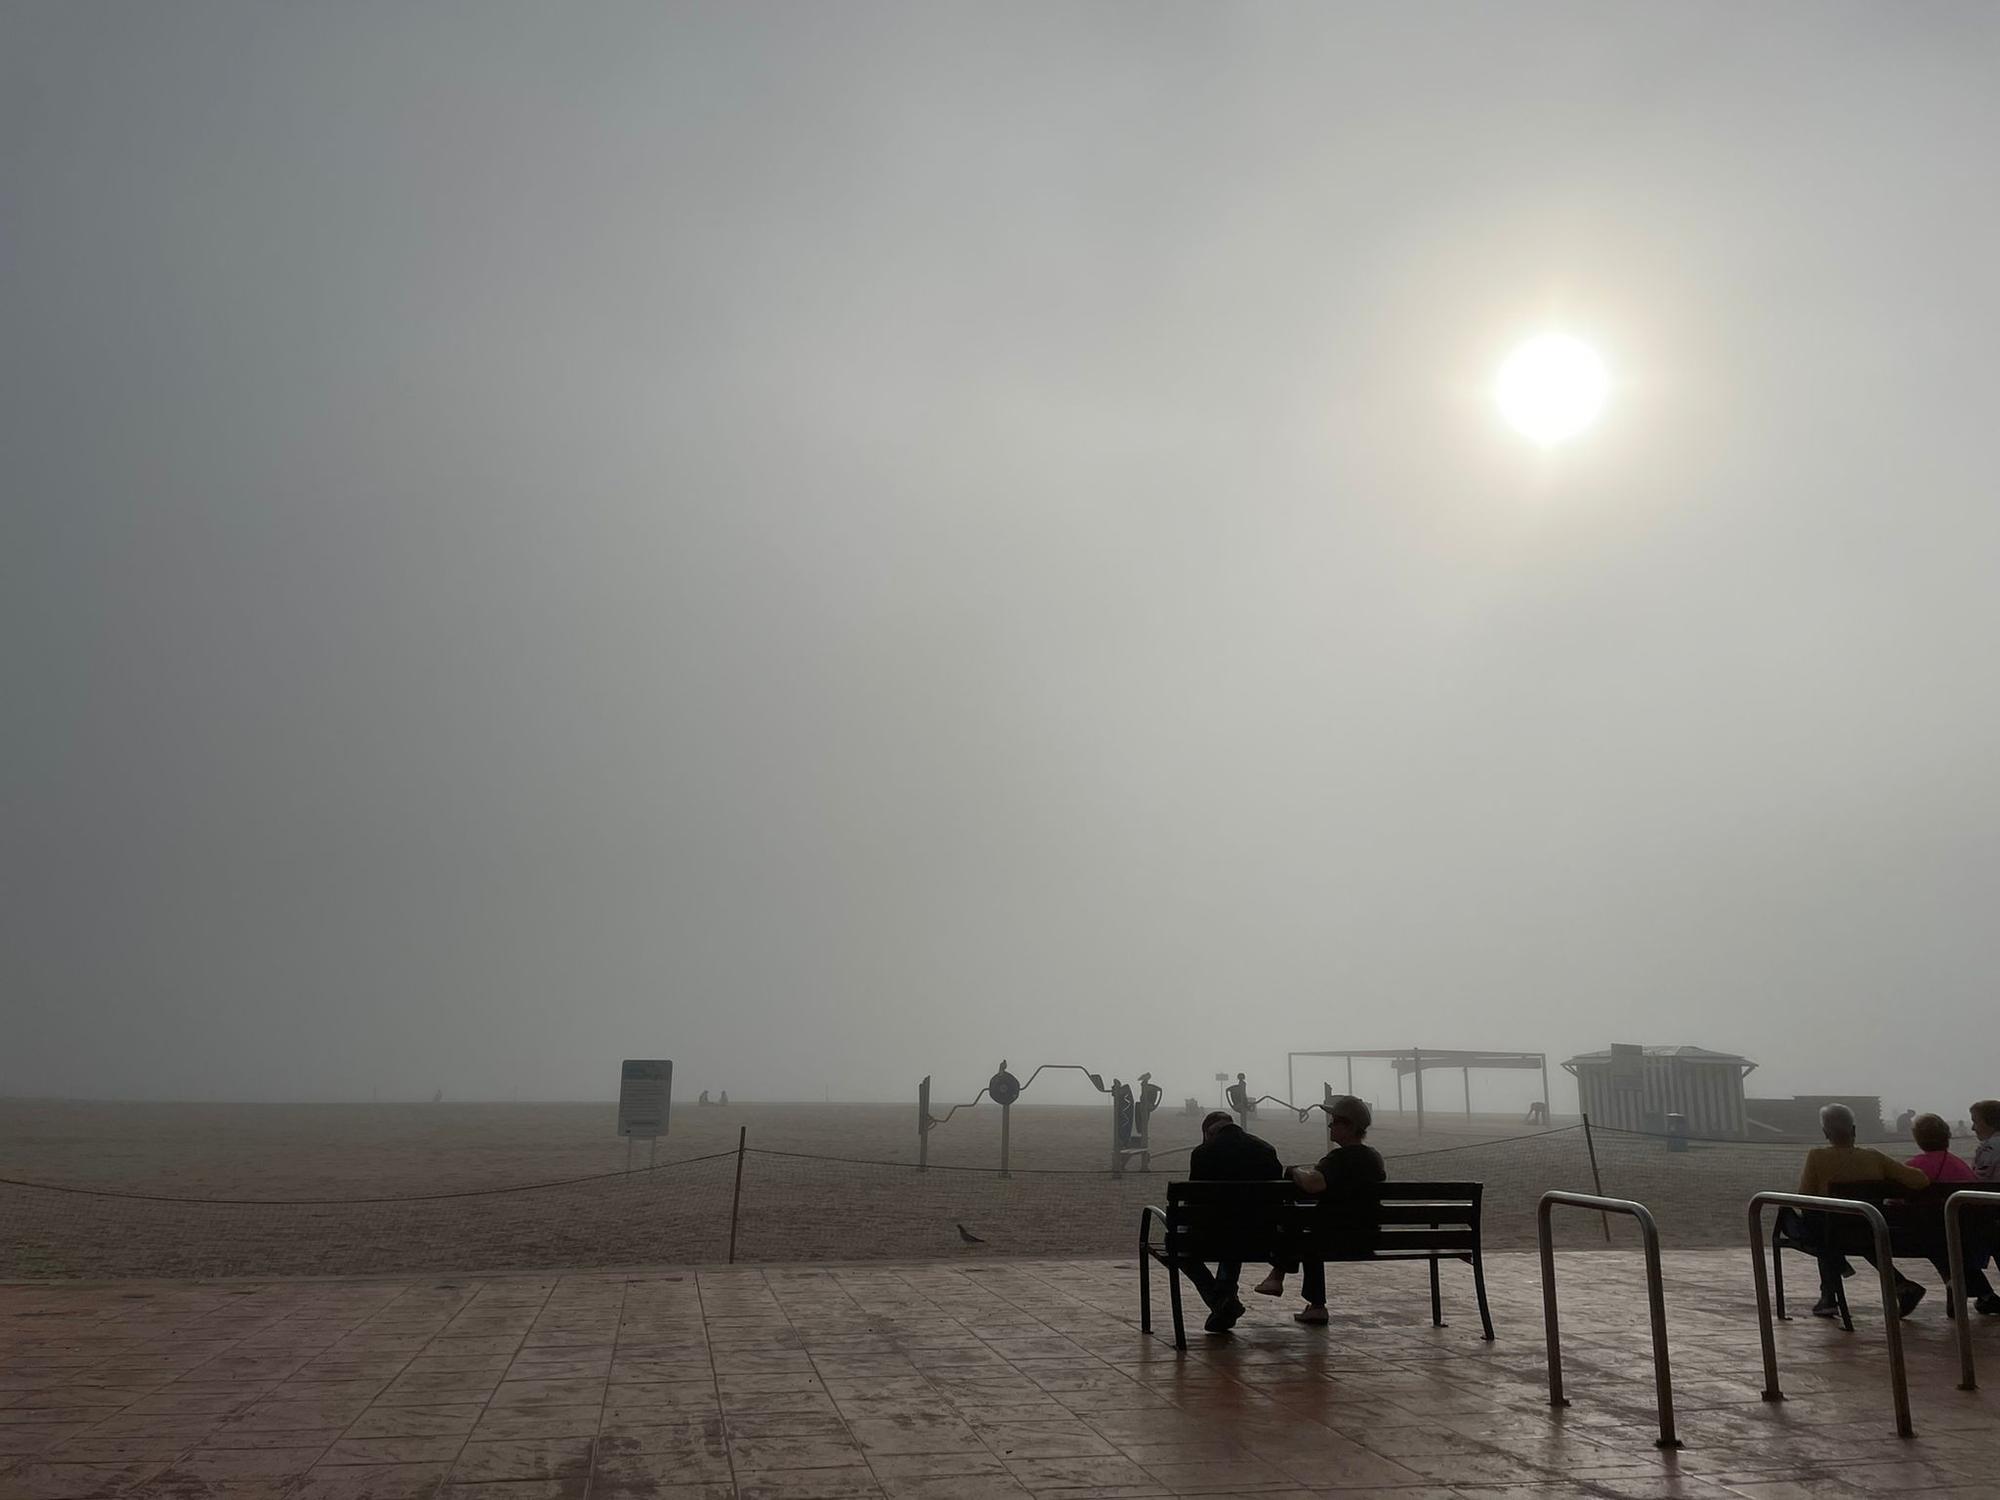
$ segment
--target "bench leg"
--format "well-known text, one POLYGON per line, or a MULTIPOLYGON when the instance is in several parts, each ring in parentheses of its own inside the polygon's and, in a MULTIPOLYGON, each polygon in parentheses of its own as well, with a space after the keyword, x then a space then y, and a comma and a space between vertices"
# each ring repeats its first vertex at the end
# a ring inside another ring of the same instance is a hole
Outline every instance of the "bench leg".
POLYGON ((1445 1326, 1442 1319, 1439 1267, 1439 1258, 1434 1252, 1429 1259, 1430 1289, 1433 1320, 1433 1327, 1445 1326))
POLYGON ((1178 1261, 1170 1259, 1167 1263, 1171 1307, 1175 1338, 1174 1342, 1177 1350, 1186 1350, 1186 1343, 1178 1261))
POLYGON ((1143 1246, 1140 1253, 1141 1285, 1140 1290, 1141 1332, 1149 1335, 1152 1330, 1150 1287, 1151 1256, 1143 1246))
POLYGON ((1472 1257, 1472 1264, 1477 1302, 1482 1323, 1484 1340, 1490 1342, 1495 1338, 1492 1324, 1483 1272, 1483 1259, 1476 1249, 1472 1257))
POLYGON ((1775 1307, 1774 1317, 1778 1320, 1789 1320, 1787 1313, 1783 1269, 1782 1252, 1778 1242, 1779 1229, 1775 1223, 1772 1232, 1771 1255, 1773 1266, 1774 1301, 1775 1307))

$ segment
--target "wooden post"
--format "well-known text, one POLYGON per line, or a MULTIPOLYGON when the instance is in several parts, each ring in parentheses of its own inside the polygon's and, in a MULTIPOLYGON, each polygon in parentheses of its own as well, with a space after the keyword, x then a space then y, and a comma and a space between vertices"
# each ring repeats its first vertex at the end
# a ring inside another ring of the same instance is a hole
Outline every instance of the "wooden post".
MULTIPOLYGON (((1588 1112, 1582 1114, 1582 1120, 1593 1178, 1594 1191, 1597 1196, 1603 1196, 1603 1189, 1594 1147, 1594 1142, 1588 1112)), ((1604 1238, 1607 1244, 1611 1243, 1611 1235, 1608 1212, 1600 1215, 1604 1238)))
POLYGON ((739 1139, 730 1224, 730 1231, 727 1262, 733 1264, 735 1257, 742 1178, 747 1132, 747 1125, 739 1126, 739 1139))
POLYGON ((930 1108, 929 1110, 931 1077, 927 1075, 921 1080, 918 1091, 919 1117, 919 1170, 927 1170, 928 1150, 928 1137, 931 1127, 930 1108))
POLYGON ((1009 1178, 1010 1119, 1011 1104, 1003 1104, 1001 1107, 1000 1178, 1009 1178))
POLYGON ((1423 1068, 1421 1048, 1414 1048, 1412 1052, 1415 1078, 1414 1094, 1417 1119, 1417 1129, 1421 1132, 1424 1127, 1424 1102, 1422 1072, 1423 1068))

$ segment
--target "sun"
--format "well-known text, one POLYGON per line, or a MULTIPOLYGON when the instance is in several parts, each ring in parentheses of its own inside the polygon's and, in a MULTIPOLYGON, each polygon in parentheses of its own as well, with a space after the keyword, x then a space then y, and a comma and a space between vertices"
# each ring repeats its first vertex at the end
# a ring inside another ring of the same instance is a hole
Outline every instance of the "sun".
POLYGON ((1545 448, 1568 440, 1588 429, 1602 413, 1609 392, 1609 377, 1602 359, 1591 346, 1568 334, 1546 333, 1530 338, 1515 348, 1502 363, 1495 381, 1495 398, 1503 418, 1519 433, 1545 448))

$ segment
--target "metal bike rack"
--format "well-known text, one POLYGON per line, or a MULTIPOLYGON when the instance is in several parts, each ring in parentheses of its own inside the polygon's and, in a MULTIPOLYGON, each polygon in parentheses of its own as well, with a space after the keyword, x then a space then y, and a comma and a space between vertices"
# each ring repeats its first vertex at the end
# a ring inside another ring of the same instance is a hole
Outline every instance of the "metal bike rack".
POLYGON ((1550 1210, 1559 1205, 1629 1215, 1637 1221, 1643 1236, 1660 1436, 1654 1445, 1665 1450, 1682 1447, 1675 1430, 1658 1231, 1654 1217, 1644 1205, 1635 1201, 1563 1191, 1544 1192, 1538 1207, 1537 1226, 1541 1265, 1551 1405, 1560 1408, 1570 1404, 1564 1395, 1550 1210))
POLYGON ((1962 1209, 1976 1205, 2000 1207, 2000 1192, 1977 1190, 1961 1190, 1952 1193, 1946 1203, 1945 1218, 1950 1284, 1959 1297, 1956 1335, 1961 1367, 1960 1390, 1971 1391, 1977 1389, 1972 1344, 1970 1309, 1967 1305, 1962 1222, 1962 1209))
POLYGON ((1762 1394, 1766 1402, 1785 1399, 1780 1388, 1762 1229, 1763 1209, 1767 1204, 1862 1218, 1872 1230, 1882 1297, 1890 1365, 1890 1376, 1898 1436, 1913 1437, 1894 1266, 1887 1223, 1879 1207, 1860 1201, 1792 1193, 1768 1191, 1754 1194, 1748 1202, 1748 1217, 1763 1364, 1766 1386, 1762 1394))

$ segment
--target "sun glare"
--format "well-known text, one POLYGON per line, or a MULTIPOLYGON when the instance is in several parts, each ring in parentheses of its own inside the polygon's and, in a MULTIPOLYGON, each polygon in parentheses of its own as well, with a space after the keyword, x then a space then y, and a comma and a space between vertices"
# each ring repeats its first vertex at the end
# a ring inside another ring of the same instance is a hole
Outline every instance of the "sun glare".
POLYGON ((1547 333, 1531 338, 1514 349, 1502 364, 1495 382, 1495 397, 1503 418, 1519 433, 1541 446, 1552 446, 1577 436, 1593 424, 1604 408, 1610 380, 1601 358, 1588 344, 1566 334, 1547 333))

